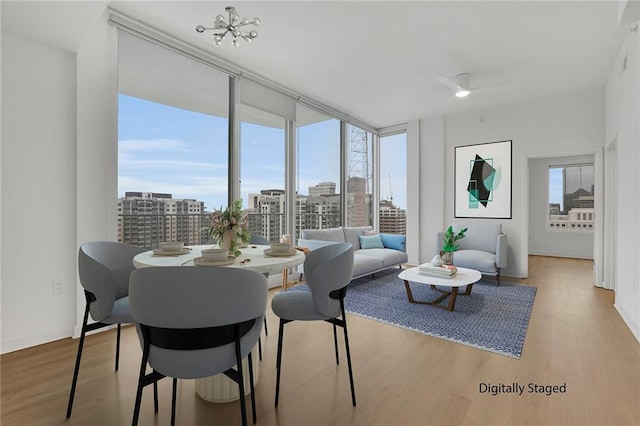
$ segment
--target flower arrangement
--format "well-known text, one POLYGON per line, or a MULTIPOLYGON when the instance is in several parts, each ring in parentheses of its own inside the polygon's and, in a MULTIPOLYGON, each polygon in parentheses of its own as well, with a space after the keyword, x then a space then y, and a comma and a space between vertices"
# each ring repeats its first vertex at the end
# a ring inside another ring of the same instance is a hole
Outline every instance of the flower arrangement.
POLYGON ((460 230, 457 234, 454 231, 452 226, 449 226, 444 235, 444 242, 442 251, 446 253, 450 253, 454 252, 459 248, 459 244, 455 242, 465 237, 465 233, 468 228, 464 228, 460 230))
POLYGON ((210 238, 218 239, 218 243, 221 248, 228 248, 230 254, 237 257, 241 254, 239 246, 250 241, 250 233, 249 233, 246 213, 242 208, 242 200, 238 199, 233 201, 232 205, 223 211, 222 208, 211 213, 208 231, 210 238))

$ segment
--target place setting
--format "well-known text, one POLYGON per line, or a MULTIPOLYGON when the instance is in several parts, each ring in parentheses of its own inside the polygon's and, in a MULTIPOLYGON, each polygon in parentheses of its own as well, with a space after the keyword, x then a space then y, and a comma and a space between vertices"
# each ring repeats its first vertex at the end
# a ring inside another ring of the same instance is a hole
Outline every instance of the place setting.
POLYGON ((187 254, 191 251, 191 248, 185 247, 183 242, 160 242, 158 248, 153 250, 153 256, 178 256, 182 255, 187 254))
POLYGON ((263 252, 266 257, 288 257, 292 256, 296 254, 296 248, 291 246, 289 235, 282 237, 279 243, 275 242, 271 243, 269 248, 265 249, 263 252))
POLYGON ((229 249, 217 248, 210 248, 201 250, 201 257, 197 257, 192 260, 196 266, 221 266, 230 265, 234 263, 237 257, 229 254, 229 249))

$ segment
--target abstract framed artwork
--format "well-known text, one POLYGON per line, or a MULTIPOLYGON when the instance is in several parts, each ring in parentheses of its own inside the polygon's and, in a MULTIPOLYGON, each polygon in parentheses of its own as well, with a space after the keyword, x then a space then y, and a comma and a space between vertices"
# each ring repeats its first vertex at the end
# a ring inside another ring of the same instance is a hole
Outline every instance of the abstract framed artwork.
POLYGON ((455 147, 454 198, 454 218, 486 218, 511 219, 512 215, 512 140, 455 147))

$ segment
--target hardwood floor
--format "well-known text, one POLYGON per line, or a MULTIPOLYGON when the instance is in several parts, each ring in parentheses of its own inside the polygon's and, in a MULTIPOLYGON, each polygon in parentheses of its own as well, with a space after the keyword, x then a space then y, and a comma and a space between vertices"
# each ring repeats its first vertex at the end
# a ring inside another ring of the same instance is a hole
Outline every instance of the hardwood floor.
MULTIPOLYGON (((279 409, 273 408, 278 319, 268 310, 269 335, 262 337, 264 355, 256 387, 258 424, 267 425, 640 425, 640 345, 613 307, 614 293, 592 286, 592 261, 531 256, 529 266, 530 276, 527 280, 502 279, 506 282, 520 282, 538 288, 521 360, 518 360, 350 315, 348 321, 358 404, 354 409, 351 404, 343 341, 339 339, 342 364, 335 365, 331 326, 325 323, 294 323, 286 325, 279 409), (545 386, 566 384, 566 393, 546 394, 480 393, 480 384, 511 385, 515 382, 526 387, 530 383, 545 386)), ((131 422, 141 352, 134 327, 126 327, 123 332, 120 372, 114 373, 115 331, 89 336, 86 341, 72 418, 66 421, 65 412, 78 340, 67 339, 1 356, 1 425, 123 425, 131 422)), ((195 394, 193 381, 180 380, 176 423, 182 425, 240 425, 239 403, 215 404, 202 401, 195 394)), ((144 390, 140 425, 170 424, 171 381, 165 378, 159 385, 160 409, 158 415, 153 412, 151 387, 144 390)))

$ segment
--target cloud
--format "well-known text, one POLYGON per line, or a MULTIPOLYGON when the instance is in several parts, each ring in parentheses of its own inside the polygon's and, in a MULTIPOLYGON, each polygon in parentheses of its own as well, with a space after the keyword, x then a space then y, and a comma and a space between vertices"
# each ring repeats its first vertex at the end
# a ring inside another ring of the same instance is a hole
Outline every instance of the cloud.
POLYGON ((143 159, 136 158, 125 153, 120 152, 118 158, 118 165, 120 170, 126 169, 141 170, 158 169, 158 172, 162 174, 174 171, 182 173, 186 170, 191 171, 195 169, 204 170, 227 170, 228 166, 226 163, 217 163, 197 161, 162 159, 151 159, 147 158, 143 159))
POLYGON ((150 139, 129 139, 119 140, 118 145, 119 152, 140 152, 151 151, 155 152, 162 151, 177 151, 184 152, 193 150, 185 141, 178 139, 156 138, 150 139))

